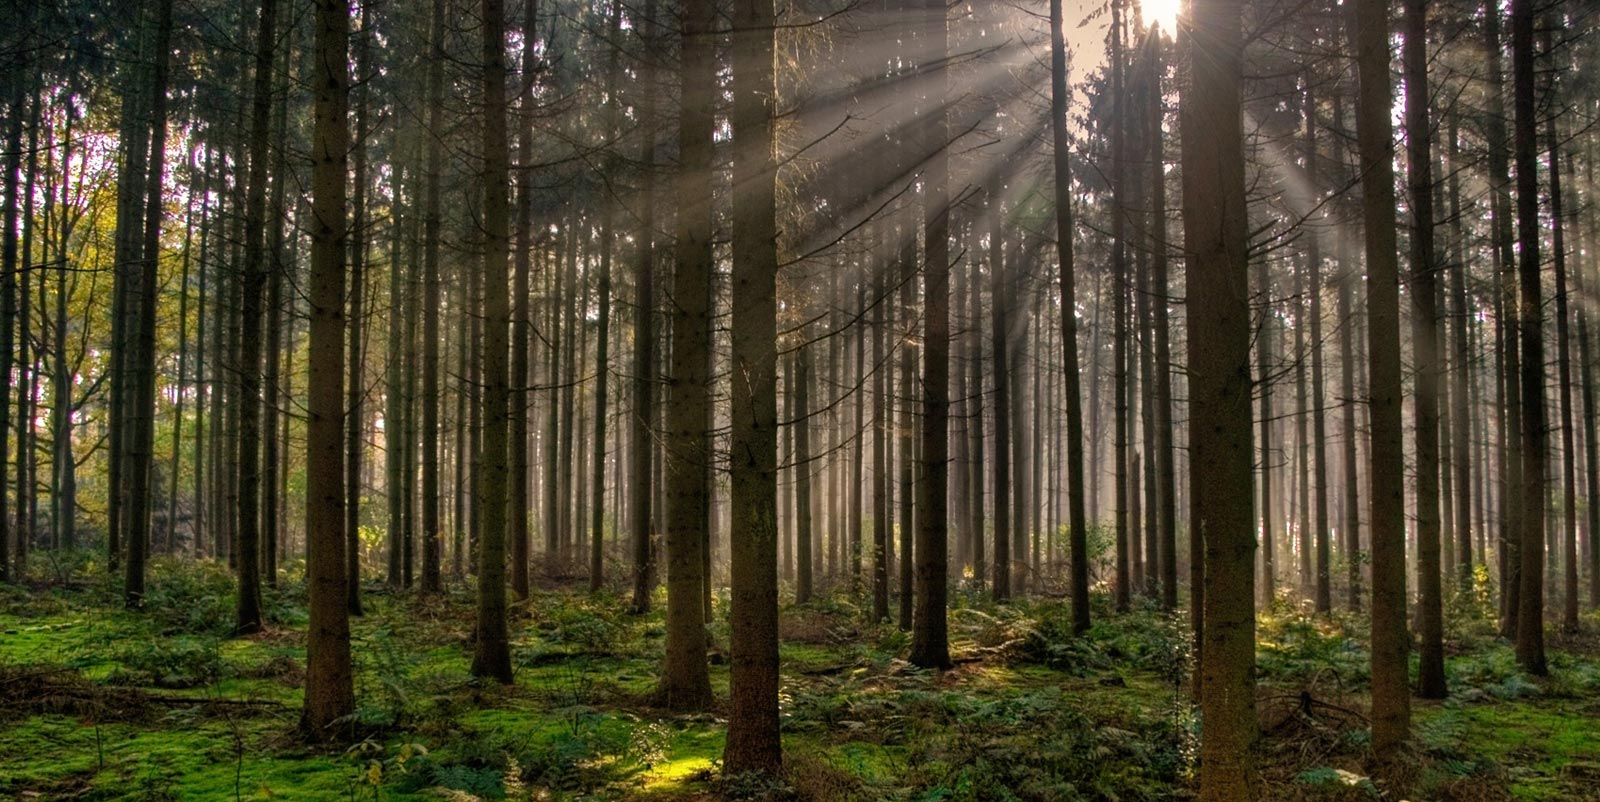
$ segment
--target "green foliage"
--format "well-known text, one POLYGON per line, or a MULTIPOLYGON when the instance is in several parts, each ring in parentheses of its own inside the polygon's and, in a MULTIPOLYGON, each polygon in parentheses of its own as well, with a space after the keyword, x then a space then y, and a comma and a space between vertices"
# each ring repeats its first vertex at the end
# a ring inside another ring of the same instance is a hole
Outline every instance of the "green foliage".
POLYGON ((160 623, 163 633, 209 633, 221 636, 231 633, 235 620, 237 580, 225 564, 207 561, 195 562, 170 558, 157 558, 151 562, 145 605, 147 613, 160 623))
POLYGON ((352 653, 362 682, 357 694, 356 719, 367 728, 392 728, 406 723, 414 713, 409 681, 418 663, 416 656, 404 648, 392 628, 383 625, 353 643, 352 653))
POLYGON ((1317 767, 1300 772, 1295 778, 1295 783, 1318 792, 1318 798, 1337 799, 1380 799, 1381 795, 1371 779, 1346 770, 1327 767, 1317 767))
POLYGON ((224 675, 226 667, 219 649, 219 642, 215 637, 202 636, 183 636, 131 643, 117 651, 114 658, 120 667, 107 679, 114 684, 168 688, 191 688, 211 684, 224 675))
POLYGON ((618 654, 630 639, 629 628, 620 605, 603 603, 599 601, 583 600, 546 607, 535 607, 535 625, 543 641, 564 647, 563 651, 602 655, 618 654))
POLYGON ((1370 655, 1353 633, 1351 625, 1341 619, 1317 617, 1298 610, 1282 610, 1278 615, 1262 616, 1257 627, 1257 663, 1259 672, 1281 683, 1305 687, 1327 684, 1342 690, 1365 688, 1370 680, 1370 655))

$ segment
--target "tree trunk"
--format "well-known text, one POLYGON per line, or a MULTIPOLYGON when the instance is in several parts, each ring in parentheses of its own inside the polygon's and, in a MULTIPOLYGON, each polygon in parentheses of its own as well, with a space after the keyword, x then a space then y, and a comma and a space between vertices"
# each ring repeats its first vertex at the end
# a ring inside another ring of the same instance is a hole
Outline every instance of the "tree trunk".
POLYGON ((780 770, 777 551, 777 494, 776 301, 777 254, 775 132, 775 14, 772 0, 739 0, 732 17, 734 180, 732 307, 731 434, 730 449, 732 490, 731 585, 731 704, 723 771, 731 776, 756 771, 776 776, 780 770))
POLYGON ((1485 50, 1488 56, 1487 75, 1488 108, 1485 136, 1488 155, 1495 268, 1500 290, 1495 293, 1496 352, 1500 357, 1496 378, 1497 408, 1501 414, 1499 433, 1499 517, 1500 541, 1498 545, 1502 636, 1514 637, 1519 593, 1519 551, 1524 523, 1522 484, 1523 453, 1522 400, 1517 385, 1522 360, 1516 336, 1517 311, 1513 221, 1510 196, 1509 162, 1502 81, 1501 4, 1492 0, 1484 0, 1485 50))
POLYGON ((439 359, 440 320, 441 174, 444 164, 443 142, 443 91, 445 0, 432 0, 431 49, 428 70, 428 137, 424 218, 423 327, 421 418, 422 477, 421 486, 422 528, 422 561, 421 590, 425 593, 442 593, 442 530, 440 518, 440 466, 439 443, 440 368, 439 359))
MULTIPOLYGON (((810 396, 812 371, 810 346, 804 345, 798 349, 794 359, 795 383, 795 441, 794 461, 796 468, 796 604, 806 604, 811 601, 814 590, 814 527, 812 483, 816 467, 813 463, 810 444, 811 422, 810 396)), ((809 344, 809 326, 802 326, 799 331, 799 341, 809 344)), ((808 319, 808 306, 803 298, 801 305, 801 319, 808 319)))
POLYGON ((1449 266, 1451 314, 1454 354, 1453 388, 1451 393, 1454 461, 1455 483, 1457 559, 1459 591, 1469 592, 1474 582, 1472 536, 1472 504, 1474 497, 1471 466, 1476 462, 1471 452, 1472 424, 1474 411, 1470 401, 1469 383, 1471 379, 1472 363, 1466 320, 1475 312, 1468 304, 1466 286, 1467 267, 1463 251, 1464 239, 1462 232, 1459 141, 1457 116, 1453 109, 1449 113, 1449 124, 1447 149, 1449 166, 1448 193, 1450 200, 1449 218, 1452 222, 1452 262, 1449 266))
POLYGON ((1520 353, 1521 428, 1523 441, 1521 488, 1523 526, 1520 532, 1520 585, 1517 609, 1515 649, 1519 664, 1533 676, 1547 675, 1543 638, 1544 552, 1544 526, 1548 437, 1545 401, 1542 285, 1540 275, 1540 244, 1542 236, 1538 197, 1533 3, 1529 0, 1511 0, 1514 103, 1520 305, 1518 323, 1520 353))
POLYGON ((267 270, 265 234, 272 80, 276 31, 276 0, 262 0, 257 30, 253 98, 251 112, 249 180, 245 228, 245 267, 241 331, 242 363, 238 370, 242 399, 239 412, 240 432, 238 474, 240 487, 237 526, 238 544, 238 593, 235 631, 241 635, 262 630, 259 559, 260 551, 260 495, 262 472, 256 449, 260 439, 263 294, 267 270))
POLYGON ((484 335, 483 339, 482 434, 481 492, 476 499, 481 530, 477 546, 478 568, 477 615, 472 674, 510 684, 512 675, 506 617, 505 552, 508 481, 509 384, 508 379, 510 300, 508 295, 510 159, 507 132, 505 17, 503 0, 482 0, 482 75, 485 109, 483 136, 484 173, 483 222, 486 241, 482 279, 484 335))
MULTIPOLYGON (((1557 392, 1561 422, 1562 484, 1560 491, 1563 504, 1557 546, 1562 552, 1563 582, 1562 628, 1571 633, 1579 628, 1579 613, 1576 460, 1572 400, 1574 390, 1571 365, 1567 262, 1563 188, 1561 174, 1563 158, 1555 113, 1544 117, 1549 160, 1549 196, 1552 225, 1552 242, 1555 273, 1556 333, 1558 375, 1557 392)), ((1558 23, 1552 14, 1543 30, 1543 49, 1546 54, 1553 53, 1552 30, 1558 23)), ((1591 496, 1591 504, 1600 502, 1591 496)))
MULTIPOLYGON (((640 217, 638 250, 635 256, 635 348, 634 407, 631 422, 632 449, 630 453, 631 529, 633 561, 633 596, 631 608, 638 613, 648 612, 656 580, 652 551, 652 487, 651 462, 655 447, 651 426, 656 405, 655 388, 657 369, 655 359, 656 319, 654 235, 655 231, 655 164, 656 154, 654 60, 646 57, 641 82, 645 89, 640 105, 641 154, 640 217)), ((654 52, 656 1, 647 0, 640 33, 647 55, 654 52)))
POLYGON ((703 563, 705 513, 709 498, 705 466, 712 455, 706 445, 706 409, 710 380, 711 273, 714 268, 712 202, 713 129, 716 98, 714 0, 687 0, 682 11, 680 150, 677 184, 677 262, 674 274, 670 368, 672 392, 667 410, 666 520, 668 601, 665 664, 658 697, 664 706, 676 710, 703 710, 713 701, 707 666, 702 594, 706 578, 703 563))
MULTIPOLYGON (((5 491, 5 458, 12 422, 11 398, 9 377, 17 360, 14 323, 17 313, 17 289, 15 280, 23 255, 19 254, 18 225, 20 214, 18 203, 21 187, 19 173, 21 166, 24 91, 19 83, 10 100, 4 171, 4 219, 0 263, 0 350, 0 368, 8 378, 7 388, 0 394, 0 581, 11 580, 11 519, 6 508, 10 500, 5 491)), ((125 119, 123 128, 126 133, 131 127, 131 122, 125 119)), ((114 523, 110 533, 115 536, 116 529, 114 523)), ((112 465, 116 464, 114 447, 112 465)), ((113 484, 111 498, 116 495, 113 484)))
MULTIPOLYGON (((902 206, 899 266, 902 281, 900 287, 900 308, 905 327, 901 333, 899 438, 897 449, 900 461, 898 476, 899 507, 898 602, 898 629, 909 632, 913 624, 915 593, 915 529, 914 438, 916 423, 914 392, 917 349, 914 325, 916 250, 915 222, 902 206)), ((981 589, 983 574, 981 527, 975 531, 975 576, 981 589)), ((982 509, 982 471, 975 466, 973 482, 976 489, 975 518, 981 525, 982 509)), ((974 327, 974 351, 981 354, 976 325, 974 327)), ((976 437, 981 438, 981 412, 975 427, 976 437)), ((975 393, 974 407, 979 406, 982 391, 975 393)), ((981 376, 974 375, 973 385, 981 387, 981 376)), ((975 300, 979 293, 975 283, 972 290, 975 300)))
MULTIPOLYGON (((1113 322, 1114 335, 1113 360, 1115 438, 1113 446, 1113 458, 1116 573, 1114 583, 1115 608, 1119 611, 1128 611, 1131 603, 1131 556, 1130 552, 1128 451, 1129 441, 1128 403, 1128 297, 1129 291, 1125 230, 1127 211, 1125 202, 1126 138, 1118 135, 1112 141, 1111 213, 1113 322)), ((1124 0, 1110 0, 1112 9, 1110 67, 1114 126, 1123 128, 1127 120, 1122 47, 1124 0)))
MULTIPOLYGON (((1327 465, 1322 320, 1322 298, 1324 286, 1319 231, 1314 228, 1308 233, 1307 258, 1309 269, 1307 288, 1309 295, 1309 335, 1311 354, 1312 457, 1314 490, 1312 494, 1314 509, 1313 525, 1315 557, 1314 572, 1314 601, 1316 612, 1325 614, 1331 611, 1331 594, 1329 523, 1329 489, 1327 465)), ((1321 198, 1318 162, 1316 104, 1308 79, 1305 101, 1305 171, 1316 198, 1321 198)))
POLYGON ((1250 341, 1251 327, 1241 99, 1242 41, 1239 0, 1195 0, 1191 5, 1190 84, 1181 97, 1183 201, 1187 275, 1191 461, 1196 466, 1192 499, 1196 528, 1190 533, 1204 543, 1203 620, 1200 655, 1201 709, 1206 722, 1201 743, 1200 799, 1204 802, 1231 802, 1255 799, 1259 790, 1253 753, 1258 731, 1255 707, 1254 539, 1253 535, 1250 341))
POLYGON ((1274 439, 1272 435, 1272 424, 1275 418, 1272 405, 1272 377, 1274 369, 1272 347, 1275 337, 1274 315, 1271 277, 1265 256, 1257 256, 1255 263, 1255 291, 1261 299, 1262 307, 1257 335, 1257 360, 1259 404, 1259 493, 1257 506, 1260 518, 1261 567, 1260 604, 1269 609, 1275 599, 1276 583, 1275 525, 1273 519, 1273 495, 1274 439))
MULTIPOLYGON (((599 309, 596 348, 594 415, 594 457, 591 476, 590 541, 590 589, 597 592, 602 586, 604 578, 604 512, 606 440, 608 410, 610 327, 612 280, 612 255, 614 240, 613 204, 606 203, 601 211, 600 252, 600 274, 597 292, 599 309)), ((616 128, 615 87, 620 65, 619 49, 613 49, 605 83, 605 97, 609 100, 604 116, 608 131, 616 128)), ((612 2, 610 29, 613 39, 620 39, 622 11, 621 2, 612 2)), ((602 160, 608 170, 613 169, 612 158, 608 156, 602 160)))
POLYGON ((363 487, 362 477, 363 443, 366 430, 364 361, 365 305, 368 231, 367 196, 368 79, 370 43, 373 34, 370 28, 370 0, 362 1, 354 67, 356 87, 359 94, 355 116, 356 130, 353 145, 353 191, 349 240, 349 269, 348 372, 345 422, 346 520, 345 524, 348 607, 351 616, 363 615, 360 597, 360 511, 363 487))
POLYGON ((150 149, 144 202, 141 255, 133 298, 136 302, 136 335, 130 365, 134 387, 127 411, 132 427, 125 441, 127 503, 124 537, 128 548, 123 591, 128 608, 142 608, 145 582, 145 565, 150 545, 152 483, 154 467, 155 361, 156 318, 161 227, 167 115, 167 78, 172 22, 172 0, 158 0, 150 91, 150 149))
POLYGON ((1433 187, 1425 1, 1405 0, 1405 31, 1403 51, 1406 90, 1407 180, 1413 222, 1410 241, 1413 362, 1415 366, 1414 423, 1415 427, 1417 564, 1421 630, 1420 666, 1417 693, 1420 698, 1439 699, 1448 695, 1444 673, 1440 525, 1439 380, 1441 372, 1437 339, 1439 328, 1434 240, 1433 187))
MULTIPOLYGON (((969 415, 969 450, 973 463, 970 473, 971 519, 970 523, 974 589, 982 593, 987 575, 987 559, 985 531, 984 426, 983 358, 981 300, 981 261, 973 257, 968 282, 970 307, 968 316, 970 379, 963 391, 970 400, 969 415)), ((903 337, 901 398, 906 410, 902 414, 902 432, 901 453, 909 455, 911 431, 910 401, 913 379, 912 348, 913 332, 908 328, 903 337)), ((902 286, 902 307, 908 322, 913 319, 912 304, 913 281, 908 279, 902 286)), ((902 468, 903 525, 909 521, 910 494, 906 492, 910 473, 909 464, 902 468)), ((976 254, 976 238, 974 234, 972 252, 976 254)), ((1064 260, 1063 268, 1066 273, 1071 273, 1064 260)), ((914 235, 909 245, 915 246, 914 235)), ((976 226, 968 225, 971 233, 976 226)))
MULTIPOLYGON (((1177 503, 1173 437, 1169 295, 1165 154, 1162 134, 1164 113, 1162 79, 1165 69, 1161 37, 1151 36, 1151 64, 1148 121, 1151 149, 1150 182, 1152 216, 1151 229, 1151 275, 1155 371, 1153 393, 1156 473, 1157 525, 1160 567, 1157 574, 1161 588, 1161 609, 1170 612, 1176 609, 1178 598, 1177 575, 1177 503)), ((1081 443, 1081 412, 1078 408, 1076 337, 1074 332, 1066 348, 1066 369, 1070 372, 1067 415, 1070 429, 1076 418, 1078 435, 1069 434, 1069 443, 1081 443)), ((1074 492, 1081 497, 1081 444, 1077 460, 1079 477, 1073 482, 1074 492)), ((1075 519, 1073 528, 1076 532, 1085 522, 1075 519)), ((1070 312, 1073 307, 1063 304, 1063 312, 1070 312)))
POLYGON ((990 239, 989 253, 991 310, 991 340, 994 388, 994 487, 993 496, 994 518, 994 562, 993 592, 996 602, 1009 602, 1011 595, 1011 526, 1013 482, 1012 475, 1011 425, 1013 408, 1010 402, 1010 359, 1008 339, 1010 303, 1002 244, 1001 201, 998 182, 990 186, 986 213, 990 239))
POLYGON ((1353 8, 1352 34, 1360 82, 1357 120, 1362 181, 1367 283, 1370 444, 1369 463, 1373 598, 1372 607, 1372 733, 1374 754, 1386 755, 1409 738, 1410 711, 1407 662, 1410 640, 1407 624, 1403 434, 1401 416, 1401 378, 1395 200, 1388 8, 1382 0, 1359 0, 1353 8))
POLYGON ((949 291, 950 257, 949 251, 948 146, 947 66, 943 62, 948 52, 947 6, 943 0, 924 0, 921 30, 929 40, 924 49, 934 68, 927 79, 925 129, 930 155, 924 175, 924 224, 925 228, 923 410, 917 493, 918 520, 915 547, 915 597, 910 662, 922 668, 944 668, 950 665, 947 624, 947 510, 949 370, 949 291))
MULTIPOLYGON (((873 247, 876 277, 873 285, 872 352, 872 371, 874 383, 872 420, 873 474, 872 480, 873 512, 873 622, 882 622, 888 619, 889 588, 887 559, 889 555, 890 519, 888 474, 890 470, 888 461, 885 416, 889 411, 888 376, 891 371, 885 368, 884 346, 885 312, 888 288, 888 260, 885 256, 883 243, 879 241, 873 247)), ((877 238, 882 239, 881 226, 877 238)))
POLYGON ((346 216, 345 188, 349 147, 348 108, 348 5, 338 0, 318 0, 315 8, 314 129, 312 157, 312 251, 309 290, 310 310, 309 381, 307 401, 307 452, 306 529, 308 540, 309 624, 307 642, 307 673, 300 731, 314 741, 335 737, 332 727, 354 711, 343 532, 344 493, 341 455, 343 295, 346 216))

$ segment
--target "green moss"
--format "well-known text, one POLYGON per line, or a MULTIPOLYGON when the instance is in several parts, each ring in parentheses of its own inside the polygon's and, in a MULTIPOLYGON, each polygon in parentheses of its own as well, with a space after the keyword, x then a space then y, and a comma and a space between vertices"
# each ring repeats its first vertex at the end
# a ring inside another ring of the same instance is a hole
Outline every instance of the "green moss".
MULTIPOLYGON (((212 708, 167 703, 138 724, 25 714, 0 726, 0 799, 31 789, 46 798, 149 799, 291 799, 427 799, 437 785, 494 798, 508 788, 540 789, 555 798, 680 800, 709 796, 724 746, 725 724, 713 715, 676 716, 648 706, 659 676, 663 635, 660 612, 631 617, 620 598, 555 591, 513 608, 514 687, 482 686, 468 676, 473 599, 464 591, 433 598, 373 591, 364 617, 351 621, 359 714, 374 735, 351 753, 306 751, 292 736, 304 663, 302 587, 290 583, 271 595, 275 628, 250 639, 226 637, 227 572, 162 567, 160 606, 138 614, 125 612, 103 588, 40 594, 0 587, 0 663, 46 662, 80 670, 88 680, 151 681, 170 663, 210 670, 195 687, 148 690, 166 697, 268 702, 212 708), (423 744, 429 751, 398 760, 405 744, 423 744)), ((990 799, 1001 788, 1022 798, 1168 799, 1193 776, 1194 713, 1177 682, 1187 661, 1185 621, 1145 608, 1114 618, 1103 605, 1088 636, 1072 636, 1062 603, 1029 600, 999 608, 976 596, 961 596, 951 627, 962 664, 945 674, 914 670, 903 662, 904 636, 892 627, 876 627, 844 596, 785 612, 802 638, 781 644, 784 736, 797 793, 817 799, 990 799), (817 632, 857 632, 847 643, 813 636, 817 632)), ((1552 679, 1533 681, 1519 671, 1507 645, 1468 627, 1455 629, 1474 639, 1453 644, 1450 703, 1416 707, 1417 740, 1427 758, 1418 799, 1449 782, 1501 781, 1521 800, 1570 800, 1600 751, 1588 724, 1600 675, 1594 655, 1551 649, 1552 679)), ((1279 604, 1260 619, 1262 682, 1286 691, 1335 677, 1359 694, 1366 660, 1364 620, 1350 617, 1316 618, 1279 604)), ((713 689, 726 699, 729 668, 711 667, 713 689)), ((717 649, 726 649, 726 622, 710 627, 717 649)), ((1285 767, 1291 779, 1318 766, 1285 767)))

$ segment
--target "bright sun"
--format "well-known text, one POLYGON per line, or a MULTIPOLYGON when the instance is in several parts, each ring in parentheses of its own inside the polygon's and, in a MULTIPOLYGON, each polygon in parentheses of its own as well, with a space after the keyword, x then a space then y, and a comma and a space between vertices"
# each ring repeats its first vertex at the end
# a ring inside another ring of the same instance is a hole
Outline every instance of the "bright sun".
POLYGON ((1175 35, 1176 29, 1176 22, 1183 0, 1139 0, 1146 24, 1153 26, 1159 25, 1162 31, 1169 36, 1175 35))

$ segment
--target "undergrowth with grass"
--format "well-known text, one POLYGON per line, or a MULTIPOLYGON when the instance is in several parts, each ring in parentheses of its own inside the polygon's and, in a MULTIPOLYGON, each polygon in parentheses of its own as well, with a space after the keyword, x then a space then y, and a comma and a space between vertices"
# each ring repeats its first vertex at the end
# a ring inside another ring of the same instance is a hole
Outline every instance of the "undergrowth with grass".
MULTIPOLYGON (((147 610, 122 611, 115 585, 86 561, 79 573, 26 586, 0 584, 0 799, 193 800, 633 800, 777 799, 831 801, 1179 800, 1193 795, 1200 721, 1190 696, 1188 619, 1144 606, 1116 616, 1097 595, 1094 628, 1075 638, 1064 603, 1046 598, 998 607, 966 592, 952 598, 953 670, 928 673, 904 661, 909 638, 891 625, 871 623, 854 600, 840 594, 784 609, 782 708, 788 772, 781 780, 722 776, 723 709, 681 716, 651 706, 665 633, 660 615, 630 616, 622 597, 548 588, 513 608, 514 686, 482 685, 468 674, 473 607, 469 588, 436 598, 366 587, 367 615, 352 622, 358 705, 339 748, 309 749, 294 736, 304 677, 304 586, 293 576, 266 590, 267 630, 246 638, 231 636, 233 579, 221 566, 157 562, 147 610)), ((1266 798, 1288 800, 1580 800, 1600 783, 1600 640, 1592 634, 1552 635, 1550 678, 1523 675, 1479 598, 1464 593, 1449 609, 1450 699, 1416 705, 1414 745, 1390 771, 1375 773, 1367 736, 1367 621, 1356 615, 1313 616, 1284 600, 1263 612, 1258 625, 1260 754, 1266 798)), ((713 687, 725 697, 727 626, 721 618, 710 626, 713 687)))

